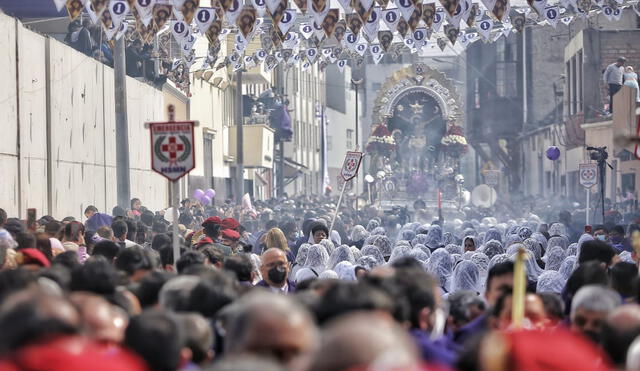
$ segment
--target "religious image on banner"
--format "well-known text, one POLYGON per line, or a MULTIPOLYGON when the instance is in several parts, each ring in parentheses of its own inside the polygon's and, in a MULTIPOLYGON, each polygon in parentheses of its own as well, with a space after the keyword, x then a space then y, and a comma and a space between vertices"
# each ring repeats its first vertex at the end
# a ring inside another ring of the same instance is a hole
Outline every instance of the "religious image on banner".
POLYGON ((445 10, 449 15, 449 16, 453 17, 459 4, 460 4, 460 0, 440 0, 441 5, 443 6, 445 10))
POLYGON ((274 47, 276 48, 280 48, 286 36, 282 34, 277 26, 272 26, 269 31, 272 41, 274 47))
POLYGON ((334 36, 339 43, 343 40, 347 27, 346 28, 346 23, 344 19, 340 19, 336 25, 334 31, 334 36))
POLYGON ((334 9, 330 9, 322 24, 322 27, 325 33, 327 38, 330 38, 333 34, 339 20, 339 9, 335 8, 334 9))
POLYGON ((414 11, 407 22, 412 32, 415 32, 421 19, 422 13, 422 7, 416 7, 414 11))
POLYGON ((153 11, 153 18, 156 30, 162 29, 166 23, 171 17, 172 13, 172 6, 163 4, 155 4, 153 11))
POLYGON ((185 0, 180 10, 182 12, 184 19, 187 24, 191 24, 192 21, 199 6, 200 0, 185 0))
POLYGON ((361 18, 360 19, 363 23, 367 21, 368 20, 370 15, 373 8, 373 3, 372 1, 368 1, 356 0, 353 5, 357 15, 361 18))
POLYGON ((427 28, 431 28, 433 24, 436 11, 436 7, 435 3, 430 3, 426 4, 422 4, 422 18, 427 28))
POLYGON ((441 51, 444 51, 447 45, 447 39, 442 37, 441 37, 437 39, 437 44, 441 51))
POLYGON ((260 40, 262 49, 266 51, 268 53, 270 53, 272 49, 274 44, 271 36, 270 31, 262 34, 261 33, 260 40))
POLYGON ((363 25, 363 24, 360 18, 357 14, 348 14, 347 16, 346 14, 346 19, 349 29, 356 35, 358 35, 363 25))
POLYGON ((385 52, 389 52, 391 46, 393 41, 393 37, 394 37, 392 32, 388 30, 384 30, 386 31, 379 31, 378 34, 378 39, 380 43, 380 44, 385 52))
POLYGON ((155 35, 156 31, 155 26, 152 22, 146 25, 141 22, 136 22, 136 30, 142 41, 146 44, 151 44, 154 40, 155 35))
POLYGON ((514 11, 511 16, 511 22, 518 33, 521 33, 524 29, 526 21, 526 19, 525 14, 515 11, 514 11))
POLYGON ((237 20, 237 25, 245 39, 247 38, 247 35, 251 34, 253 31, 257 16, 257 10, 251 6, 245 6, 242 10, 237 20))
POLYGON ((376 2, 383 8, 381 9, 385 9, 388 5, 390 0, 376 0, 376 2))
POLYGON ((222 20, 218 19, 214 21, 213 21, 208 29, 205 34, 210 44, 210 45, 214 45, 218 40, 219 36, 222 31, 222 20))
POLYGON ((458 28, 450 24, 448 24, 444 26, 444 32, 447 37, 451 43, 453 45, 454 45, 457 39, 460 32, 458 28))
POLYGON ((233 3, 234 0, 217 0, 217 2, 221 8, 224 13, 225 13, 232 7, 233 3))
POLYGON ((105 29, 111 29, 113 26, 113 22, 111 14, 109 10, 108 9, 104 9, 100 17, 100 20, 105 29))
POLYGON ((312 0, 312 7, 314 12, 318 14, 320 14, 326 12, 326 9, 328 6, 327 0, 312 0))
POLYGON ((106 8, 107 6, 108 0, 90 0, 94 10, 95 10, 96 14, 100 15, 106 8))
MULTIPOLYGON (((493 8, 492 12, 496 18, 500 21, 502 21, 508 6, 508 0, 497 0, 493 8)), ((589 0, 590 3, 591 0, 589 0)))
POLYGON ((400 35, 404 38, 406 37, 409 27, 409 26, 406 20, 401 16, 396 27, 397 30, 400 35))
POLYGON ((287 9, 287 5, 288 5, 286 0, 281 0, 276 9, 272 12, 268 9, 268 13, 271 17, 274 25, 278 25, 284 15, 284 13, 287 9))
POLYGON ((478 4, 477 3, 473 3, 469 12, 468 17, 466 20, 466 22, 469 27, 473 27, 480 12, 480 9, 478 4))
POLYGON ((73 20, 78 17, 82 13, 84 6, 81 0, 67 0, 66 5, 66 6, 70 19, 73 20))

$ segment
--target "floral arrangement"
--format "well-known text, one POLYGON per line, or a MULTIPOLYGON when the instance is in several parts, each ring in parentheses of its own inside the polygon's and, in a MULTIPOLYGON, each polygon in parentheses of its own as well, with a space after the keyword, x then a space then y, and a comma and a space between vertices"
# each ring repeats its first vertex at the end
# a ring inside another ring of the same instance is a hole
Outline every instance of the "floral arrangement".
POLYGON ((384 156, 389 157, 396 147, 396 143, 394 138, 392 136, 385 124, 379 124, 374 130, 367 142, 366 149, 368 153, 376 154, 384 156))
POLYGON ((468 152, 468 144, 463 134, 461 127, 454 124, 452 124, 447 131, 447 134, 441 139, 441 143, 445 152, 450 155, 454 157, 458 157, 463 155, 468 152))

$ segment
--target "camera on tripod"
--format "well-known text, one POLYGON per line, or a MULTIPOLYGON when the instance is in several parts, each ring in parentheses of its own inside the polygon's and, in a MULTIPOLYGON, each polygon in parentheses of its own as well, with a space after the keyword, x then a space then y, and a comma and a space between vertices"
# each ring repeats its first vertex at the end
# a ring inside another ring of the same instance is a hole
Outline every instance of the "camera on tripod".
POLYGON ((606 149, 607 148, 606 146, 602 147, 595 147, 589 146, 585 148, 589 151, 590 159, 596 161, 599 163, 607 162, 606 161, 608 158, 608 153, 606 149))

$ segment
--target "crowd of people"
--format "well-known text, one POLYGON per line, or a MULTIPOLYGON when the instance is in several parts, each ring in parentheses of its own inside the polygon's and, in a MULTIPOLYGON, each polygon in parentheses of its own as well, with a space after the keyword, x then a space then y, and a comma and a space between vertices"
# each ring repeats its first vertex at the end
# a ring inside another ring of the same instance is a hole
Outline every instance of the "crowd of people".
POLYGON ((174 256, 171 213, 150 211, 134 198, 129 208, 115 207, 109 215, 90 205, 84 212, 85 221, 47 216, 25 222, 0 211, 0 370, 301 370, 640 370, 640 315, 637 254, 640 226, 633 221, 577 228, 567 211, 543 220, 530 212, 514 219, 508 216, 459 219, 428 218, 428 211, 421 210, 421 222, 401 209, 386 213, 373 209, 340 212, 332 227, 333 203, 320 197, 275 200, 240 209, 229 202, 207 207, 188 199, 183 200, 178 221, 180 256, 174 256), (515 255, 524 250, 527 291, 522 304, 513 293, 515 255), (512 322, 512 307, 524 305, 524 319, 519 327, 512 322))

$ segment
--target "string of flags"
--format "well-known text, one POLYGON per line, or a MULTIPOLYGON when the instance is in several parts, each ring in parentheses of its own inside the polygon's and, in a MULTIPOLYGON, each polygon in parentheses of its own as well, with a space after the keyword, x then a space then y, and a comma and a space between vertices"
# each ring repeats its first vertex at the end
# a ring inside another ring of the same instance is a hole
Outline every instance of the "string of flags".
POLYGON ((170 32, 180 47, 182 58, 174 62, 174 68, 183 65, 188 72, 196 61, 194 45, 198 38, 205 36, 209 43, 208 55, 204 57, 201 69, 232 67, 234 71, 261 65, 267 72, 284 63, 285 68, 297 65, 306 70, 318 63, 321 69, 334 62, 341 71, 349 61, 358 65, 370 57, 376 65, 386 55, 396 58, 406 52, 419 53, 427 48, 438 48, 443 51, 449 45, 458 44, 464 48, 477 41, 493 42, 513 31, 520 32, 526 27, 568 25, 576 19, 584 19, 602 13, 610 22, 620 20, 624 11, 629 8, 640 16, 640 3, 636 0, 561 0, 553 4, 548 0, 527 0, 528 6, 511 6, 509 0, 346 0, 337 0, 341 8, 331 8, 330 0, 251 0, 248 6, 241 0, 214 0, 211 7, 201 7, 201 0, 53 0, 59 12, 66 8, 71 19, 75 19, 84 11, 95 24, 101 24, 107 39, 119 39, 132 27, 144 43, 152 43, 157 34, 170 32), (221 40, 235 36, 234 53, 220 60, 221 40), (246 53, 250 42, 259 43, 258 50, 246 53))

